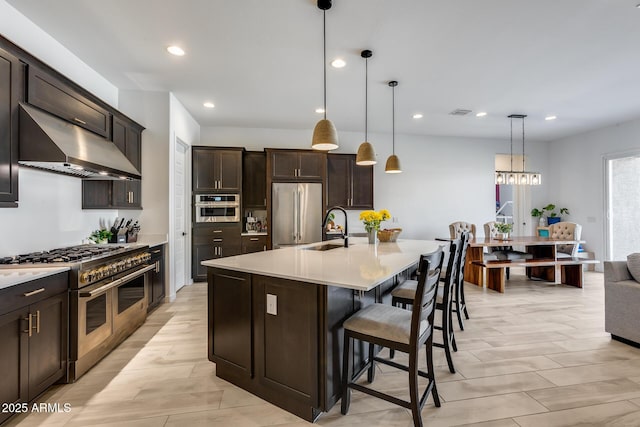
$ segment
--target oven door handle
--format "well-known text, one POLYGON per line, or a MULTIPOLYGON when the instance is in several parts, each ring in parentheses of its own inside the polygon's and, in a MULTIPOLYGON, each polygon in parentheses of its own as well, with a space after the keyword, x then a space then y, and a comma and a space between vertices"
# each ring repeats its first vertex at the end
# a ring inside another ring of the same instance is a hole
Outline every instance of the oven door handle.
POLYGON ((150 265, 145 267, 116 280, 88 292, 80 292, 79 296, 84 298, 93 297, 100 294, 105 292, 124 283, 134 279, 146 273, 147 272, 155 269, 155 265, 150 265))

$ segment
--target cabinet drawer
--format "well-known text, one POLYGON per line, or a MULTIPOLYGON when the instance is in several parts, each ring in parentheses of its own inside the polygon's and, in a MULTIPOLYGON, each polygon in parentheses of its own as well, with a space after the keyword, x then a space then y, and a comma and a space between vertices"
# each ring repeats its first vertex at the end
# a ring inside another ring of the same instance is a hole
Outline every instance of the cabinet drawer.
POLYGON ((29 65, 27 81, 27 102, 63 119, 109 139, 111 128, 110 124, 111 116, 109 112, 84 96, 71 87, 50 74, 29 65))
POLYGON ((0 290, 0 314, 27 306, 63 292, 68 289, 68 272, 62 272, 57 274, 0 290))
POLYGON ((213 239, 224 239, 225 241, 235 239, 239 241, 240 239, 241 230, 240 227, 235 225, 231 227, 219 226, 206 226, 194 227, 193 237, 195 243, 196 239, 205 239, 207 243, 213 239))

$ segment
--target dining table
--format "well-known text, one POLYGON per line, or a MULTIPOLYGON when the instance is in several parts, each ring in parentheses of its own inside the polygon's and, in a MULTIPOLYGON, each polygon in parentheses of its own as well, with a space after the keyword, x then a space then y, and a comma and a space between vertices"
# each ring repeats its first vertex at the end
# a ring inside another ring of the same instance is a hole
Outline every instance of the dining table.
POLYGON ((542 280, 557 284, 561 283, 581 288, 583 284, 583 265, 597 263, 598 261, 562 254, 558 250, 559 246, 584 244, 585 240, 577 240, 555 239, 550 237, 532 236, 515 236, 505 239, 485 237, 472 238, 468 247, 464 276, 464 281, 504 293, 506 284, 506 269, 513 267, 524 267, 528 278, 534 280, 542 280), (485 259, 484 249, 488 247, 506 247, 523 247, 525 252, 532 255, 531 259, 511 260, 495 260, 485 259))

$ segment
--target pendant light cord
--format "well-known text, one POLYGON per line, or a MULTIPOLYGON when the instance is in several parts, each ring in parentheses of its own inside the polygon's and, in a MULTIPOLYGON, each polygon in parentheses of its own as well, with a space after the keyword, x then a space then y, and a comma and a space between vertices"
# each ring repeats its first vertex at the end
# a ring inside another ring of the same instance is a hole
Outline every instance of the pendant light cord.
POLYGON ((522 117, 522 157, 523 155, 522 162, 523 166, 522 169, 524 173, 525 171, 525 134, 524 123, 525 119, 526 118, 522 117))
POLYGON ((513 119, 511 116, 510 121, 510 165, 511 163, 510 171, 513 172, 513 119))
POLYGON ((368 141, 368 58, 365 58, 365 141, 368 141))
POLYGON ((324 97, 323 101, 324 105, 324 112, 323 116, 326 121, 326 112, 327 108, 326 95, 327 90, 326 89, 326 79, 327 81, 326 72, 326 10, 323 10, 323 75, 324 93, 324 97))
POLYGON ((392 154, 395 155, 395 86, 393 86, 392 89, 392 154))

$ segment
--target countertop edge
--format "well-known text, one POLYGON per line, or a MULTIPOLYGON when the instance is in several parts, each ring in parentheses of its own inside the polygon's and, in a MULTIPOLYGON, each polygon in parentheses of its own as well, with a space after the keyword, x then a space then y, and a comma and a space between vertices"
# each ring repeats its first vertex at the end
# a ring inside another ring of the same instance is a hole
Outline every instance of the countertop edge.
POLYGON ((9 268, 0 270, 0 290, 26 283, 32 281, 47 277, 70 270, 70 267, 37 267, 35 268, 9 268), (18 275, 17 277, 12 277, 7 275, 11 273, 18 275), (3 273, 7 274, 3 276, 3 273))

